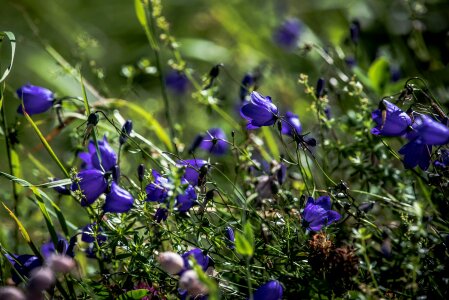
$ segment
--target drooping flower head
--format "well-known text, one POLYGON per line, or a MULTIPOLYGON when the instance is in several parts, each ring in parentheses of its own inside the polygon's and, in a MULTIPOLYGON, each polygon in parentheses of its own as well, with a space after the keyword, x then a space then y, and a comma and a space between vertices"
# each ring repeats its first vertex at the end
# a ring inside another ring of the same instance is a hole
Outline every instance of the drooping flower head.
POLYGON ((372 128, 371 133, 375 135, 388 136, 400 136, 404 135, 409 127, 412 123, 411 118, 403 111, 395 105, 390 102, 386 100, 382 100, 379 105, 379 109, 372 112, 372 120, 376 123, 376 127, 372 128))
POLYGON ((420 115, 415 118, 415 121, 412 126, 412 130, 407 133, 407 137, 410 141, 399 150, 400 154, 404 155, 404 159, 403 161, 405 168, 410 169, 418 166, 423 170, 427 170, 430 164, 430 161, 433 145, 443 145, 449 143, 449 128, 442 124, 425 115, 420 115))
POLYGON ((188 184, 188 185, 184 191, 185 192, 176 196, 176 202, 175 207, 181 212, 187 212, 190 208, 196 204, 197 196, 194 187, 191 185, 184 179, 182 183, 185 185, 188 184))
POLYGON ((110 188, 110 192, 106 196, 105 203, 103 207, 103 212, 121 213, 128 212, 132 208, 134 201, 133 195, 126 190, 122 188, 113 181, 110 188))
POLYGON ((282 128, 281 133, 290 136, 294 138, 300 135, 302 131, 302 126, 299 119, 298 115, 295 114, 289 111, 287 111, 285 116, 285 120, 282 120, 282 128))
POLYGON ((58 241, 56 247, 55 246, 52 240, 49 241, 43 244, 42 243, 41 249, 42 255, 45 259, 49 258, 52 254, 57 253, 65 255, 72 257, 74 257, 74 248, 76 241, 76 239, 71 239, 70 243, 63 237, 62 236, 58 236, 58 241))
POLYGON ((275 280, 271 280, 261 286, 254 292, 253 297, 254 300, 282 300, 283 290, 282 286, 279 281, 275 280))
POLYGON ((100 154, 101 162, 101 167, 98 156, 96 152, 96 149, 94 141, 90 141, 88 145, 88 152, 83 152, 79 154, 79 158, 83 161, 82 169, 91 169, 93 168, 107 172, 112 170, 112 168, 116 165, 117 161, 117 155, 113 149, 109 144, 106 137, 104 135, 103 140, 98 140, 98 146, 100 154))
POLYGON ((106 191, 108 187, 108 183, 103 172, 99 170, 95 169, 89 169, 80 172, 77 174, 78 182, 73 182, 71 186, 71 191, 80 191, 83 196, 81 200, 81 205, 84 206, 90 205, 97 199, 106 191))
POLYGON ((179 71, 173 70, 166 75, 165 82, 167 88, 177 94, 182 94, 186 93, 189 88, 190 84, 189 80, 185 74, 179 71))
POLYGON ((351 22, 350 27, 350 37, 353 43, 356 44, 359 42, 361 26, 359 21, 357 20, 355 20, 351 22))
POLYGON ((219 128, 210 128, 206 133, 203 137, 203 138, 199 147, 211 153, 212 154, 218 155, 222 155, 226 153, 229 148, 229 146, 227 142, 226 141, 226 136, 223 130, 219 128))
POLYGON ((300 35, 301 27, 301 23, 296 19, 286 19, 275 31, 273 37, 274 40, 277 45, 287 50, 293 50, 297 46, 300 35))
POLYGON ((442 169, 449 167, 449 150, 445 149, 440 149, 438 152, 438 156, 437 160, 434 161, 434 166, 435 166, 442 169))
POLYGON ((122 125, 121 133, 119 138, 119 142, 121 145, 125 143, 127 140, 129 135, 130 135, 133 128, 133 124, 131 120, 126 120, 123 126, 122 125))
POLYGON ((255 91, 253 91, 250 96, 250 101, 249 101, 243 105, 240 111, 241 116, 248 121, 247 125, 247 129, 255 129, 259 128, 263 126, 270 126, 274 124, 278 119, 278 109, 272 102, 271 97, 262 95, 255 91))
POLYGON ((304 225, 307 229, 315 231, 319 231, 323 226, 327 226, 339 220, 341 216, 338 212, 331 210, 331 200, 329 196, 322 196, 315 200, 311 197, 309 197, 303 212, 302 215, 304 225))
MULTIPOLYGON (((26 112, 31 115, 42 113, 50 109, 53 105, 55 99, 53 92, 43 87, 35 86, 30 84, 26 84, 21 87, 17 90, 17 94, 18 98, 22 101, 26 112)), ((19 105, 17 112, 23 115, 22 105, 19 105)))
POLYGON ((229 226, 228 225, 225 229, 226 243, 228 246, 230 250, 235 249, 235 235, 233 229, 229 226))
POLYGON ((100 227, 97 228, 98 230, 95 236, 95 229, 96 225, 94 222, 93 224, 89 224, 85 226, 81 229, 82 234, 81 236, 81 240, 86 243, 91 243, 95 242, 96 239, 99 244, 100 244, 106 241, 107 237, 103 234, 102 235, 103 229, 100 227))
POLYGON ((13 271, 11 272, 12 276, 12 280, 18 285, 22 281, 20 277, 29 277, 32 270, 36 268, 41 266, 42 264, 41 260, 37 256, 31 255, 17 255, 13 254, 13 255, 6 254, 7 259, 9 260, 13 267, 17 272, 13 271))
POLYGON ((198 264, 198 265, 202 267, 203 271, 206 271, 209 266, 210 266, 211 262, 211 258, 200 249, 199 248, 195 248, 181 255, 184 260, 184 271, 190 269, 191 269, 189 261, 189 257, 191 256, 195 259, 198 264))
POLYGON ((179 166, 184 166, 186 167, 185 172, 183 178, 187 180, 190 184, 194 186, 198 185, 198 180, 203 167, 206 167, 207 163, 207 161, 200 159, 188 159, 186 160, 178 161, 179 166))
POLYGON ((154 180, 154 181, 146 186, 147 200, 148 201, 163 203, 167 199, 169 190, 172 188, 172 184, 170 183, 168 178, 161 176, 157 171, 153 170, 152 173, 154 180))
POLYGON ((249 90, 249 89, 253 84, 255 80, 251 73, 246 73, 243 78, 240 85, 239 96, 241 101, 243 102, 246 100, 249 90))

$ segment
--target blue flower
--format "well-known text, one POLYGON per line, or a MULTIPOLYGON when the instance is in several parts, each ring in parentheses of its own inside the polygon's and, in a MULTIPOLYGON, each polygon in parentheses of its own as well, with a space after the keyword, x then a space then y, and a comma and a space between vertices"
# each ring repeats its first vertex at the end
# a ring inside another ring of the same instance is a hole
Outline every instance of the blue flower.
POLYGON ((79 158, 83 161, 81 168, 84 169, 90 169, 94 168, 98 170, 110 171, 116 165, 117 161, 117 155, 107 141, 106 135, 103 139, 98 141, 98 146, 100 154, 101 160, 101 166, 96 151, 95 143, 92 141, 89 142, 88 148, 88 152, 83 152, 79 154, 79 158))
POLYGON ((409 127, 412 123, 411 119, 406 113, 390 102, 386 100, 382 100, 379 105, 379 109, 372 112, 372 118, 375 123, 376 121, 376 127, 372 128, 371 133, 375 135, 388 136, 400 136, 404 135, 409 127))
POLYGON ((275 280, 271 280, 261 286, 254 292, 253 296, 253 300, 282 300, 283 290, 282 286, 279 281, 275 280))
POLYGON ((189 257, 191 256, 195 259, 198 264, 198 265, 202 267, 203 271, 206 271, 209 266, 211 263, 211 258, 207 255, 200 249, 199 248, 195 248, 181 255, 184 260, 184 269, 181 273, 186 270, 191 269, 189 261, 189 257))
POLYGON ((104 212, 121 213, 128 212, 132 208, 134 200, 133 196, 127 191, 119 186, 114 182, 112 182, 110 192, 106 196, 105 203, 103 207, 104 212))
POLYGON ((71 190, 74 191, 80 190, 84 196, 81 201, 81 205, 84 206, 90 205, 102 194, 107 191, 108 183, 105 178, 105 174, 101 171, 96 169, 90 169, 79 172, 77 175, 79 182, 73 182, 71 186, 71 190))
POLYGON ((95 242, 95 240, 95 238, 100 245, 102 243, 108 238, 103 234, 102 235, 103 230, 102 228, 98 226, 94 223, 84 226, 81 230, 82 234, 81 236, 81 240, 86 243, 91 243, 95 242), (96 229, 98 230, 95 234, 95 228, 95 227, 99 227, 96 229), (96 233, 96 238, 94 237, 96 233))
POLYGON ((160 203, 165 202, 168 196, 168 192, 172 186, 168 179, 160 175, 157 171, 153 170, 152 173, 154 179, 153 183, 148 184, 146 187, 147 198, 145 199, 148 201, 158 202, 160 203))
POLYGON ((274 33, 273 38, 276 44, 283 48, 287 50, 291 50, 296 47, 299 39, 301 27, 301 23, 296 19, 287 19, 276 29, 274 33))
POLYGON ((253 91, 250 96, 250 101, 243 105, 240 111, 241 116, 248 120, 247 129, 255 129, 259 128, 263 126, 270 126, 274 124, 278 119, 278 109, 272 102, 271 97, 262 95, 255 91, 253 91))
POLYGON ((445 168, 449 167, 449 151, 446 149, 440 149, 438 152, 438 159, 434 161, 434 165, 439 168, 445 168))
MULTIPOLYGON (((189 184, 185 190, 183 194, 178 195, 177 194, 175 207, 181 212, 187 212, 192 206, 196 204, 197 196, 195 190, 193 186, 189 184)), ((187 184, 189 182, 185 181, 184 180, 183 184, 187 184)))
MULTIPOLYGON (((53 106, 54 100, 54 96, 53 92, 45 88, 28 84, 27 84, 17 89, 17 95, 19 99, 23 101, 24 108, 28 115, 32 115, 42 113, 48 110, 53 106)), ((17 112, 23 115, 22 105, 19 105, 17 112)))
POLYGON ((341 216, 338 212, 331 210, 331 200, 329 196, 321 196, 315 201, 313 197, 309 197, 303 212, 302 214, 304 227, 305 226, 308 230, 319 231, 323 226, 327 226, 339 220, 341 216))
POLYGON ((433 145, 443 145, 449 143, 449 128, 427 116, 421 115, 415 118, 415 121, 412 126, 412 130, 407 133, 407 138, 411 141, 403 146, 398 152, 405 156, 403 161, 405 168, 409 169, 418 166, 423 170, 427 170, 430 164, 430 161, 433 145))
POLYGON ((302 126, 299 119, 298 115, 295 114, 289 111, 287 111, 285 116, 285 120, 282 120, 282 128, 281 133, 290 136, 294 138, 299 136, 301 134, 302 130, 302 126))
POLYGON ((164 208, 158 208, 155 213, 154 218, 156 221, 156 222, 160 223, 161 221, 165 221, 168 217, 168 210, 164 208))
POLYGON ((29 277, 32 270, 36 268, 41 266, 42 264, 41 260, 37 256, 31 255, 17 255, 13 254, 13 255, 6 254, 7 259, 9 260, 13 267, 17 272, 11 271, 12 276, 12 280, 17 284, 21 283, 22 281, 20 277, 29 277))
POLYGON ((183 178, 187 180, 190 184, 194 186, 198 185, 199 173, 200 169, 204 166, 207 165, 207 161, 200 159, 188 159, 186 160, 178 161, 179 166, 186 166, 185 172, 183 178))
POLYGON ((211 153, 212 154, 218 155, 222 155, 226 153, 229 148, 229 146, 227 142, 226 141, 226 136, 223 130, 219 128, 212 128, 208 130, 199 147, 211 153))
POLYGON ((190 83, 186 75, 182 72, 173 70, 174 71, 172 71, 166 75, 165 82, 166 86, 172 91, 177 94, 184 94, 189 88, 190 83))
POLYGON ((57 253, 70 256, 70 257, 74 257, 74 248, 76 241, 76 239, 71 239, 70 244, 69 243, 66 239, 60 236, 58 236, 58 242, 56 248, 52 240, 46 243, 42 244, 41 249, 42 254, 45 259, 49 258, 53 253, 57 253))

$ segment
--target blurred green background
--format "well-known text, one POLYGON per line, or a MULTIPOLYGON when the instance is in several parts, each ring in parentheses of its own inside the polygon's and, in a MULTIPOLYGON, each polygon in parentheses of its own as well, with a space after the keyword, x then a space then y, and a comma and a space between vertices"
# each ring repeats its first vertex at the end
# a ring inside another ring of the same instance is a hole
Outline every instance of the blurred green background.
MULTIPOLYGON (((283 111, 290 109, 298 113, 305 124, 311 118, 303 88, 297 82, 299 73, 307 73, 313 85, 319 76, 330 78, 339 69, 348 74, 353 73, 344 59, 355 58, 357 63, 354 73, 365 75, 374 60, 383 55, 390 66, 398 68, 403 79, 413 76, 420 76, 426 79, 444 104, 448 94, 449 76, 447 65, 449 58, 449 1, 384 1, 368 0, 336 1, 332 0, 308 1, 167 0, 163 2, 163 13, 170 25, 170 31, 177 41, 188 67, 193 69, 195 77, 199 80, 217 63, 224 63, 225 71, 219 76, 217 97, 221 106, 240 122, 237 112, 239 83, 245 73, 261 66, 264 74, 261 87, 263 93, 271 96, 283 111), (287 18, 298 18, 302 23, 299 51, 285 51, 273 42, 273 31, 287 18), (361 23, 360 43, 356 48, 349 40, 349 25, 355 19, 361 23), (328 65, 313 45, 317 45, 334 58, 334 65, 328 65)), ((38 147, 40 142, 25 121, 15 113, 19 102, 13 91, 25 83, 48 87, 59 95, 82 96, 79 81, 58 64, 57 58, 80 70, 86 80, 105 98, 120 98, 136 104, 150 112, 165 126, 159 82, 155 74, 146 74, 140 66, 144 63, 154 65, 154 54, 136 17, 133 0, 89 0, 0 0, 0 31, 10 30, 16 35, 17 47, 13 70, 7 80, 7 90, 4 104, 8 112, 8 125, 18 129, 20 143, 16 150, 21 162, 20 176, 34 183, 46 182, 49 176, 33 163, 30 154, 56 176, 62 176, 43 148, 38 147)), ((179 95, 169 94, 173 118, 177 124, 178 136, 187 146, 194 135, 211 127, 223 126, 229 134, 231 128, 215 113, 207 112, 189 94, 179 95)), ((72 135, 82 134, 81 121, 77 121, 50 142, 61 159, 68 164, 75 163, 73 151, 79 147, 79 138, 74 140, 72 135)), ((45 134, 57 125, 54 113, 34 117, 45 134)), ((382 90, 368 91, 373 107, 388 90, 397 92, 403 84, 401 80, 398 85, 392 85, 382 90)), ((125 109, 121 114, 127 118, 133 118, 136 129, 154 138, 146 123, 125 109)), ((0 177, 0 194, 3 202, 11 203, 11 183, 0 177)), ((0 170, 9 172, 4 145, 4 136, 1 136, 0 157, 0 170)), ((61 202, 62 207, 74 208, 75 215, 67 218, 77 226, 84 225, 87 220, 76 214, 73 204, 61 202)), ((24 209, 25 221, 39 222, 40 214, 32 210, 24 209)), ((162 47, 164 70, 169 71, 168 60, 172 58, 169 49, 162 47)), ((8 60, 8 46, 1 48, 1 71, 8 60)), ((124 172, 132 172, 139 159, 137 155, 124 172)), ((2 227, 3 236, 10 235, 10 225, 2 227)), ((90 91, 89 98, 92 104, 98 99, 90 91)), ((342 106, 346 99, 340 99, 342 106)))

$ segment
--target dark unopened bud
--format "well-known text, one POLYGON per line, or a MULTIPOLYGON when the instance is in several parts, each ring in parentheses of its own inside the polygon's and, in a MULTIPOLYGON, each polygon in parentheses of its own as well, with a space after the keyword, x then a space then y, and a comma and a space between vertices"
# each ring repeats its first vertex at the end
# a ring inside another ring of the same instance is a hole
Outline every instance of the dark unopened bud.
POLYGON ((249 91, 249 87, 252 85, 253 85, 254 80, 252 75, 248 73, 243 77, 240 87, 240 91, 239 93, 240 99, 242 102, 245 101, 249 91))
POLYGON ((53 272, 50 268, 46 267, 40 267, 42 268, 35 269, 31 274, 31 276, 28 282, 28 286, 30 290, 35 291, 42 291, 50 289, 55 282, 55 277, 53 272))
POLYGON ((158 208, 155 213, 154 218, 156 221, 156 222, 160 223, 161 221, 165 221, 168 217, 168 210, 164 208, 158 208))
POLYGON ((235 239, 235 237, 233 229, 231 227, 227 226, 225 229, 225 233, 227 240, 228 247, 231 249, 234 249, 235 247, 234 243, 235 239))
POLYGON ((126 120, 122 128, 120 138, 119 136, 119 141, 121 145, 124 144, 127 140, 133 128, 133 124, 131 120, 126 120))
POLYGON ((144 164, 139 164, 138 168, 137 169, 138 178, 139 182, 143 182, 145 173, 145 168, 144 164))
POLYGON ((306 144, 312 147, 314 147, 318 144, 317 143, 315 138, 309 138, 304 140, 306 144))
POLYGON ((212 68, 209 73, 209 75, 211 78, 215 78, 219 75, 220 69, 220 67, 223 67, 224 65, 220 63, 221 64, 218 64, 213 67, 212 68))
POLYGON ((182 257, 178 254, 173 252, 161 252, 157 258, 157 259, 163 270, 172 275, 179 273, 184 267, 184 261, 182 257))
POLYGON ((204 138, 204 136, 200 134, 198 134, 193 141, 188 150, 189 155, 190 154, 194 153, 197 148, 199 147, 202 142, 204 138))
POLYGON ((26 300, 26 298, 23 292, 19 289, 15 287, 3 286, 5 287, 0 287, 0 299, 7 300, 26 300))
POLYGON ((325 79, 321 77, 321 78, 318 79, 316 87, 316 91, 315 96, 318 98, 322 97, 323 95, 324 90, 325 86, 325 79))
POLYGON ((112 169, 112 177, 115 182, 118 182, 120 178, 120 169, 118 165, 115 165, 112 169))
POLYGON ((350 36, 353 43, 356 44, 359 42, 360 30, 360 22, 357 20, 355 20, 351 23, 350 28, 350 36))

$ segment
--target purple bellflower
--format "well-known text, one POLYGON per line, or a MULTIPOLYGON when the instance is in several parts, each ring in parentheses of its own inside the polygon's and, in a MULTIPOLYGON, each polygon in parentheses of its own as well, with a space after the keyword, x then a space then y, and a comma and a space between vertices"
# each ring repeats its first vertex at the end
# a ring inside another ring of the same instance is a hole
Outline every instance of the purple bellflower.
POLYGON ((74 248, 76 241, 76 239, 72 239, 71 238, 70 243, 64 238, 60 236, 58 238, 58 242, 56 248, 52 240, 46 243, 42 244, 41 249, 42 254, 45 259, 49 258, 53 253, 57 253, 65 255, 72 257, 74 257, 74 248))
POLYGON ((93 243, 96 239, 99 244, 103 243, 107 238, 103 233, 102 235, 103 229, 100 227, 98 227, 98 231, 95 239, 95 232, 94 230, 95 224, 88 224, 81 229, 82 234, 81 236, 81 240, 86 243, 93 243))
POLYGON ((255 129, 259 128, 263 126, 270 126, 274 124, 278 119, 278 109, 272 102, 271 97, 262 95, 255 91, 253 91, 250 96, 250 100, 241 107, 240 114, 244 118, 248 121, 247 125, 247 129, 255 129))
POLYGON ((292 50, 296 47, 299 40, 301 28, 301 23, 296 19, 286 19, 275 31, 273 37, 275 43, 286 50, 292 50))
POLYGON ((20 277, 29 277, 32 270, 36 268, 41 266, 42 264, 41 260, 37 256, 31 255, 14 255, 16 254, 11 255, 7 254, 5 255, 12 265, 15 270, 11 272, 12 276, 12 280, 17 284, 21 283, 22 281, 20 277))
POLYGON ((105 203, 103 208, 104 212, 121 213, 127 212, 132 208, 134 200, 133 196, 127 191, 119 186, 113 181, 111 185, 110 192, 106 196, 105 203))
POLYGON ((156 221, 156 222, 160 223, 161 221, 165 221, 168 217, 168 210, 160 207, 160 208, 157 209, 155 213, 154 218, 156 221))
POLYGON ((167 88, 177 94, 182 94, 186 93, 189 88, 190 83, 187 77, 184 73, 174 70, 173 70, 166 75, 165 82, 167 88))
POLYGON ((98 141, 98 146, 100 154, 101 160, 101 167, 99 161, 94 142, 90 140, 88 147, 88 152, 83 152, 79 154, 79 158, 83 161, 82 168, 85 169, 90 169, 94 168, 98 170, 110 171, 116 164, 117 160, 117 155, 107 141, 106 135, 103 139, 98 141))
POLYGON ((189 257, 191 256, 195 259, 198 264, 198 265, 202 267, 203 271, 206 271, 209 266, 211 265, 212 261, 213 260, 200 249, 199 248, 195 248, 181 255, 184 260, 184 268, 182 272, 181 270, 181 273, 189 269, 191 269, 189 261, 189 257))
POLYGON ((405 134, 409 128, 412 123, 411 118, 403 111, 395 105, 390 102, 386 100, 382 100, 379 104, 379 108, 372 112, 372 120, 376 123, 376 127, 372 128, 371 133, 375 135, 386 136, 401 136, 405 134))
POLYGON ((194 186, 198 185, 198 182, 200 174, 201 168, 207 165, 207 161, 199 159, 188 159, 186 160, 178 161, 179 166, 185 166, 186 168, 183 178, 187 180, 190 184, 194 186))
POLYGON ((282 128, 281 133, 292 137, 298 136, 301 134, 302 130, 302 126, 299 119, 298 115, 295 114, 289 111, 287 111, 285 116, 285 120, 282 120, 282 128))
MULTIPOLYGON (((28 84, 21 86, 17 91, 17 95, 20 100, 23 100, 23 104, 26 112, 30 115, 38 114, 45 112, 50 109, 53 105, 55 99, 53 92, 45 88, 28 84)), ((18 108, 17 112, 23 115, 22 104, 18 108)))
POLYGON ((229 146, 227 142, 226 141, 226 136, 223 130, 219 128, 212 128, 207 131, 207 132, 202 141, 199 147, 202 149, 207 151, 212 154, 218 155, 222 155, 226 153, 229 148, 229 146))
POLYGON ((329 196, 322 196, 315 200, 311 197, 309 197, 303 212, 302 215, 304 225, 307 229, 315 231, 319 231, 323 227, 331 224, 339 220, 341 216, 338 212, 331 210, 331 200, 329 196))
POLYGON ((168 191, 171 189, 172 185, 169 181, 170 180, 160 175, 157 171, 153 170, 152 173, 154 180, 155 181, 151 183, 146 186, 147 200, 147 201, 158 202, 160 203, 165 202, 168 196, 168 191))
MULTIPOLYGON (((183 194, 181 194, 177 195, 176 199, 176 203, 175 205, 177 209, 181 212, 187 212, 190 208, 196 204, 197 196, 195 190, 193 186, 189 184, 185 190, 183 194)), ((188 183, 185 179, 181 182, 184 184, 188 184, 188 183)))
POLYGON ((253 299, 256 300, 282 300, 283 290, 282 286, 279 281, 275 280, 271 280, 261 286, 254 292, 253 299))
POLYGON ((108 189, 108 183, 103 172, 99 170, 95 169, 89 169, 80 172, 77 174, 78 182, 73 182, 71 188, 72 191, 76 191, 79 190, 83 193, 83 197, 81 201, 81 206, 86 206, 90 205, 108 189))
POLYGON ((442 124, 425 115, 421 115, 416 118, 411 131, 406 135, 410 142, 403 146, 398 152, 404 156, 404 166, 408 169, 418 166, 423 170, 427 170, 430 164, 430 159, 433 145, 443 145, 449 143, 449 128, 442 124))
POLYGON ((434 166, 443 169, 449 167, 449 150, 445 149, 440 149, 438 152, 438 159, 434 161, 434 166))
POLYGON ((120 145, 124 144, 127 140, 133 128, 133 124, 131 120, 126 120, 126 121, 122 127, 121 132, 119 139, 119 141, 120 145))

